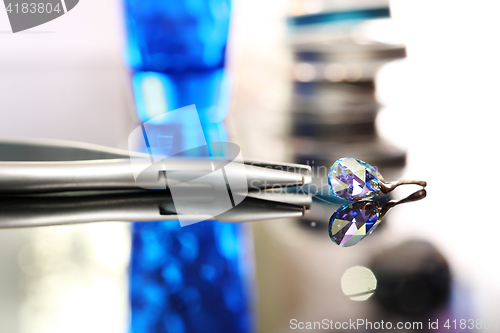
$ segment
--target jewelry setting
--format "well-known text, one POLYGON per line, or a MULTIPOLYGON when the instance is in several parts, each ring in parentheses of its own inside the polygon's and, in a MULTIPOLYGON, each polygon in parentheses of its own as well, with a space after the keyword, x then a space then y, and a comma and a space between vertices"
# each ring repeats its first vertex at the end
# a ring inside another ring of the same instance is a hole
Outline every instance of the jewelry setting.
POLYGON ((382 194, 386 194, 392 191, 398 186, 406 184, 412 184, 426 187, 427 183, 424 181, 406 180, 388 183, 386 183, 383 177, 374 167, 367 163, 357 159, 351 158, 341 158, 334 163, 331 168, 328 175, 328 182, 332 193, 339 198, 350 201, 357 201, 370 199, 382 194))
POLYGON ((330 239, 341 247, 348 247, 356 244, 373 232, 390 209, 399 204, 421 200, 426 197, 426 189, 421 189, 399 201, 375 200, 370 200, 382 194, 386 194, 392 191, 397 187, 404 184, 412 184, 424 187, 428 184, 424 181, 418 181, 408 180, 386 183, 381 174, 373 167, 367 163, 353 158, 341 158, 332 165, 328 176, 328 180, 332 193, 339 198, 356 202, 342 206, 331 216, 328 228, 330 239))

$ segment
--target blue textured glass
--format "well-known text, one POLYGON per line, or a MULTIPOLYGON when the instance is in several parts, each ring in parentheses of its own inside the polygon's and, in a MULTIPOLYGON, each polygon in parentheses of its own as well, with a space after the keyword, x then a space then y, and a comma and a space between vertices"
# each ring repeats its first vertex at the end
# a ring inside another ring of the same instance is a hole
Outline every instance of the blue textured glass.
MULTIPOLYGON (((206 221, 183 227, 177 221, 134 223, 132 233, 132 251, 130 269, 131 333, 157 332, 182 333, 227 332, 244 333, 253 331, 254 323, 249 300, 249 263, 242 258, 248 258, 246 244, 241 224, 206 221)), ((195 104, 204 133, 190 133, 190 119, 176 119, 173 133, 155 133, 150 127, 154 137, 163 139, 154 153, 168 152, 172 145, 191 146, 198 142, 216 142, 227 141, 226 130, 222 121, 227 114, 230 89, 230 78, 224 69, 225 53, 229 24, 230 0, 184 0, 180 1, 136 0, 124 0, 125 18, 128 38, 124 58, 132 71, 132 82, 139 117, 144 123, 160 113, 195 104)), ((219 152, 209 151, 213 155, 219 152)))
POLYGON ((252 332, 253 322, 246 292, 245 277, 247 268, 241 260, 243 245, 239 225, 214 221, 206 221, 180 228, 178 221, 155 223, 135 223, 133 230, 133 247, 130 274, 130 291, 132 315, 131 332, 252 332))
POLYGON ((170 1, 148 0, 124 0, 124 5, 127 34, 127 45, 125 55, 126 62, 136 70, 166 72, 201 71, 224 67, 230 14, 230 0, 180 0, 170 1))

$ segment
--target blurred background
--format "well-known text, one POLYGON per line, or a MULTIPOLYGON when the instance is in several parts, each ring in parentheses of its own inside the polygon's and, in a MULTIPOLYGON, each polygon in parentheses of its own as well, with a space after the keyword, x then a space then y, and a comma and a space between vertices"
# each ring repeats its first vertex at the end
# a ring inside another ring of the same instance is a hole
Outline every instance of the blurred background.
MULTIPOLYGON (((289 332, 291 319, 304 322, 357 319, 424 322, 451 319, 497 320, 500 309, 500 271, 496 263, 500 222, 493 209, 496 195, 495 171, 498 164, 497 114, 499 110, 500 47, 498 40, 500 4, 495 1, 307 0, 250 1, 233 0, 226 63, 232 83, 228 115, 226 121, 228 140, 239 144, 245 157, 329 167, 338 157, 356 157, 378 167, 386 180, 419 179, 428 181, 428 198, 392 209, 375 233, 354 247, 341 248, 329 240, 327 226, 334 208, 318 201, 303 218, 245 223, 246 259, 252 294, 247 300, 252 306, 256 332, 289 332), (351 296, 369 288, 374 295, 363 301, 351 296), (378 280, 375 288, 369 272, 354 267, 365 266, 378 280)), ((127 41, 123 5, 120 1, 83 0, 69 14, 30 30, 12 35, 6 13, 0 9, 0 137, 4 139, 45 138, 87 142, 126 149, 129 132, 138 125, 130 67, 122 60, 127 41)), ((0 231, 0 332, 128 332, 130 320, 128 272, 131 248, 130 223, 117 222, 0 231)), ((319 186, 325 185, 326 174, 318 173, 313 182, 319 186)), ((400 199, 410 190, 401 188, 393 196, 400 199)), ((459 330, 473 332, 481 330, 475 325, 459 330)))

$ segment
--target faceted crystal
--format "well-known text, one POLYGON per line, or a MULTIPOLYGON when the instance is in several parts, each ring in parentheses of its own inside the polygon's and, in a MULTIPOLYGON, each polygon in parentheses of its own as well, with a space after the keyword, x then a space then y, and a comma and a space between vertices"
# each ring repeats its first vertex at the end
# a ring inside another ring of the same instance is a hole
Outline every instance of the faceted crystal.
POLYGON ((360 160, 352 158, 341 158, 333 164, 328 175, 328 180, 330 187, 330 189, 334 195, 340 198, 351 201, 361 200, 373 197, 380 194, 379 181, 384 181, 383 178, 374 167, 360 160))
POLYGON ((362 201, 343 206, 336 211, 331 217, 328 229, 330 238, 338 245, 345 247, 353 246, 375 230, 379 223, 379 216, 381 209, 381 204, 377 202, 366 202, 362 201))

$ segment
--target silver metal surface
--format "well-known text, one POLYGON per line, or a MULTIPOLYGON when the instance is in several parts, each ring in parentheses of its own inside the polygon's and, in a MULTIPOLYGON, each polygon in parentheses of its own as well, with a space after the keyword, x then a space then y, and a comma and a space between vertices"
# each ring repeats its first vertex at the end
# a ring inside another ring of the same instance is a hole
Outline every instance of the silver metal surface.
MULTIPOLYGON (((177 159, 169 159, 164 162, 151 164, 151 156, 139 153, 133 153, 128 157, 128 152, 91 145, 85 145, 69 143, 0 142, 0 153, 4 153, 0 161, 0 193, 5 194, 46 193, 52 192, 139 189, 134 176, 147 169, 154 176, 147 179, 152 188, 163 188, 205 176, 213 171, 214 163, 209 160, 177 159)), ((247 185, 249 189, 262 189, 277 186, 291 186, 302 185, 311 181, 311 170, 308 166, 293 164, 285 164, 257 161, 245 161, 245 168, 238 168, 246 173, 247 185)), ((215 164, 225 165, 231 161, 217 160, 215 164)))

